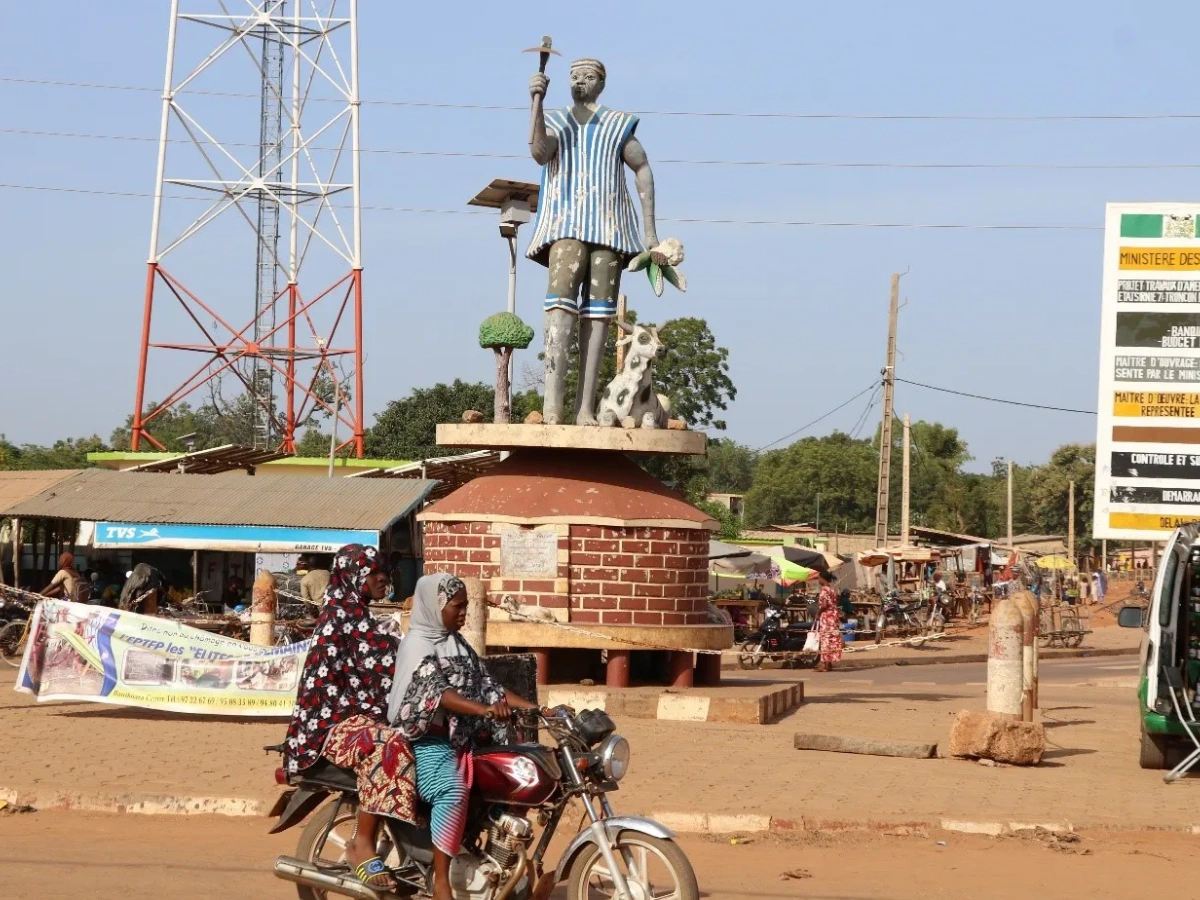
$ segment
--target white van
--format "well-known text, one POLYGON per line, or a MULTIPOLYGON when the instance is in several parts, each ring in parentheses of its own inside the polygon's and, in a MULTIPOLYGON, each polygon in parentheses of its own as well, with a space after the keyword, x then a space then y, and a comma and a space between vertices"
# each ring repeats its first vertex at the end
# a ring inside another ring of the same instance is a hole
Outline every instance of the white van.
POLYGON ((1150 595, 1149 607, 1128 606, 1120 611, 1118 621, 1122 627, 1141 627, 1144 631, 1140 653, 1141 666, 1138 693, 1141 710, 1141 768, 1166 769, 1168 752, 1177 739, 1187 739, 1176 715, 1166 686, 1164 673, 1171 669, 1182 671, 1184 683, 1191 689, 1200 684, 1200 522, 1178 527, 1167 542, 1150 595))

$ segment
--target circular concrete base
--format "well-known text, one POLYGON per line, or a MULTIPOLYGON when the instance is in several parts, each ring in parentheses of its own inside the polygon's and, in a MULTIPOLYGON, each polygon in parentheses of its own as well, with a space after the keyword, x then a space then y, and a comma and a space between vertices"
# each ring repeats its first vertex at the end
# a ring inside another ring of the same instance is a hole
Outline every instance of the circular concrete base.
POLYGON ((733 644, 733 626, 719 625, 647 626, 585 624, 565 626, 546 623, 515 622, 490 619, 487 628, 487 643, 489 647, 517 647, 628 650, 720 650, 729 649, 733 644))

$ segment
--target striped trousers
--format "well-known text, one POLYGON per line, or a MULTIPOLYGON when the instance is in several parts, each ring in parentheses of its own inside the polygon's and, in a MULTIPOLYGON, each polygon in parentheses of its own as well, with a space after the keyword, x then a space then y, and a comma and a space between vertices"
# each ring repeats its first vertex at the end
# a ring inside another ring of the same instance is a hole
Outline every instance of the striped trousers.
POLYGON ((416 761, 416 775, 417 791, 421 798, 431 806, 430 824, 432 841, 436 848, 451 857, 456 856, 461 847, 465 831, 471 778, 471 756, 469 752, 460 757, 444 738, 427 736, 411 743, 416 761))

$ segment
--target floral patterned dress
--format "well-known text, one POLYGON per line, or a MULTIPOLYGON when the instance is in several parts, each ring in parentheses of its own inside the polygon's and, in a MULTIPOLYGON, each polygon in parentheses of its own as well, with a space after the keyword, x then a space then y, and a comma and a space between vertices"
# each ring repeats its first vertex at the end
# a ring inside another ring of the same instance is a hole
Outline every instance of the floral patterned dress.
POLYGON ((817 623, 820 651, 820 662, 826 666, 841 660, 843 652, 843 637, 836 593, 830 585, 823 585, 818 597, 819 611, 817 623))
POLYGON ((323 606, 305 662, 296 703, 285 743, 286 770, 295 775, 325 757, 337 765, 356 770, 361 806, 366 811, 411 820, 415 801, 415 776, 412 749, 400 733, 386 725, 386 706, 395 665, 397 639, 370 613, 364 591, 367 576, 382 566, 375 548, 349 545, 336 555, 323 606))

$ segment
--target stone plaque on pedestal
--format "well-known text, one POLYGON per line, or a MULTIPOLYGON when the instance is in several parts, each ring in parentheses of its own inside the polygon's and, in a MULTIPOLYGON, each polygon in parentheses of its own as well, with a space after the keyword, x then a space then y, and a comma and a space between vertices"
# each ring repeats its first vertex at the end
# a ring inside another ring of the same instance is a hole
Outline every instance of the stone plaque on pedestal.
POLYGON ((556 577, 558 568, 558 529, 524 529, 515 527, 506 529, 501 534, 501 558, 500 573, 502 577, 513 578, 536 576, 556 577))

